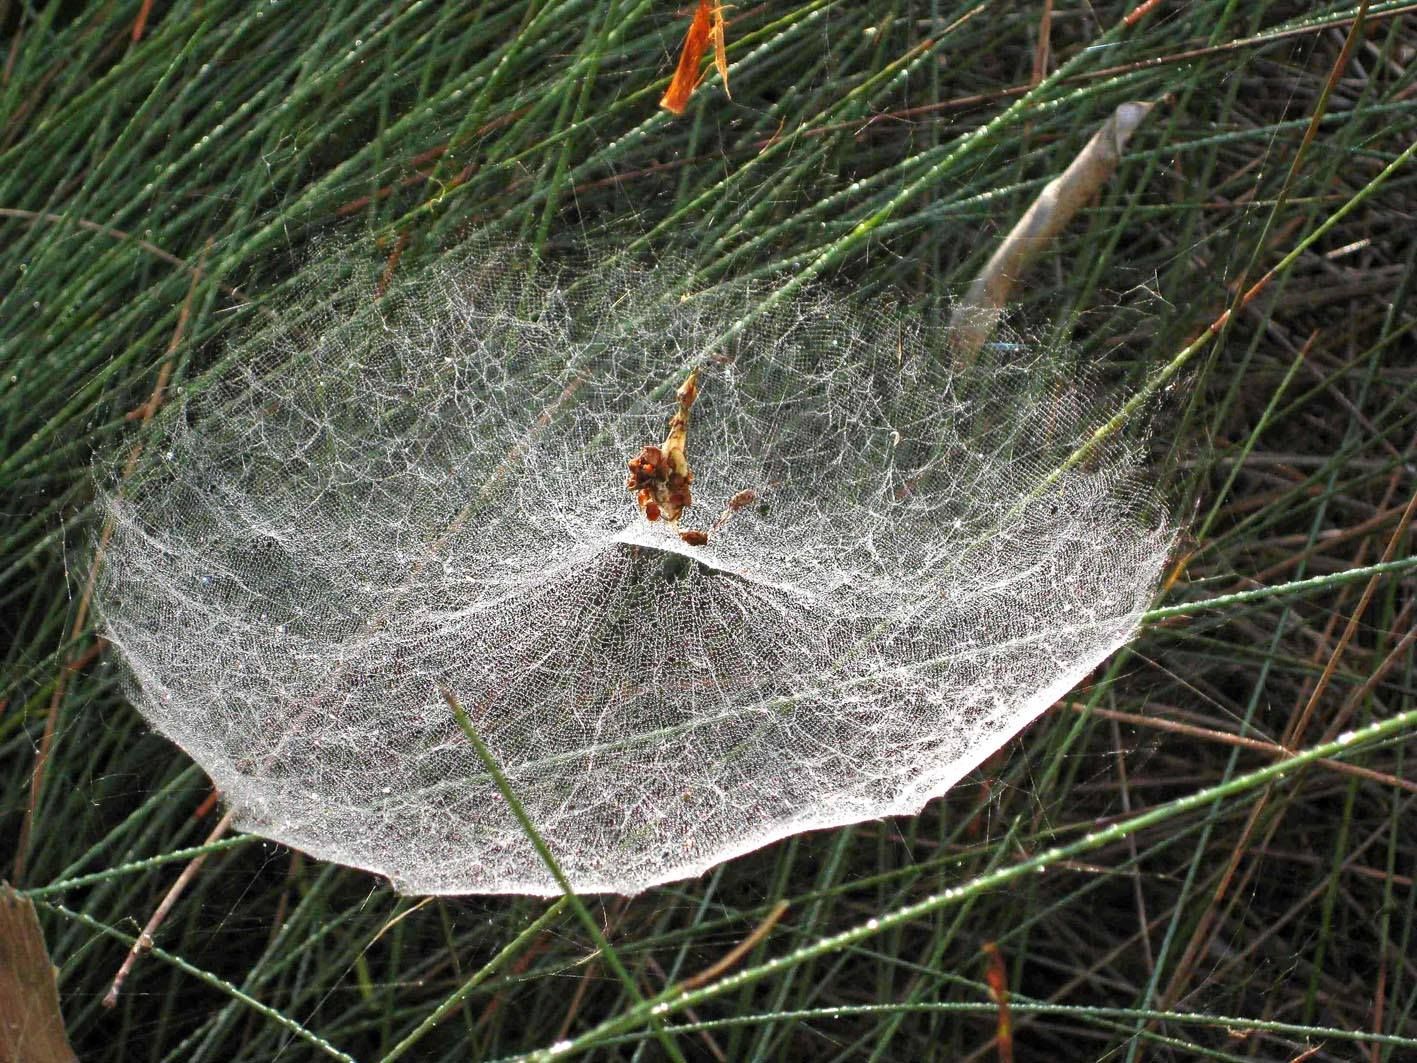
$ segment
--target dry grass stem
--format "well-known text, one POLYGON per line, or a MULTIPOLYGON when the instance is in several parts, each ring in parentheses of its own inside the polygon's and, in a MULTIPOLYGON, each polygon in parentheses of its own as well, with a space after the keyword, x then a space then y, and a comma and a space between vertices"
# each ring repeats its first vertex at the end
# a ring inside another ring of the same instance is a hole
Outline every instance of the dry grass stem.
POLYGON ((1113 175, 1128 141, 1155 104, 1148 102, 1130 102, 1120 105, 1060 176, 1049 182, 978 273, 951 317, 951 335, 957 364, 971 363, 993 332, 1017 284, 1034 261, 1113 175))
MULTIPOLYGON (((111 1009, 116 1006, 123 985, 139 958, 154 947, 156 933, 204 863, 207 854, 203 853, 193 858, 184 868, 165 895, 134 942, 114 978, 102 1002, 104 1007, 111 1009)), ((204 841, 204 845, 210 845, 224 836, 232 821, 233 813, 228 811, 216 825, 204 841)))

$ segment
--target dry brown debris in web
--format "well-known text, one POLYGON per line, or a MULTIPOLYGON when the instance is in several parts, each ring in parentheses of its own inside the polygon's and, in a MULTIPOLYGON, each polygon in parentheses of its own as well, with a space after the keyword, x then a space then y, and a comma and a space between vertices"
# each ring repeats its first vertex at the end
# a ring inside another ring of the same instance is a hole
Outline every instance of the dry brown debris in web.
MULTIPOLYGON (((667 436, 662 446, 646 446, 628 464, 630 472, 626 488, 637 493, 637 502, 648 521, 676 522, 693 501, 691 487, 694 475, 686 457, 686 444, 690 410, 698 395, 697 370, 693 370, 676 392, 677 407, 671 419, 667 436)), ((679 532, 681 540, 692 546, 707 545, 708 534, 694 529, 679 532)))

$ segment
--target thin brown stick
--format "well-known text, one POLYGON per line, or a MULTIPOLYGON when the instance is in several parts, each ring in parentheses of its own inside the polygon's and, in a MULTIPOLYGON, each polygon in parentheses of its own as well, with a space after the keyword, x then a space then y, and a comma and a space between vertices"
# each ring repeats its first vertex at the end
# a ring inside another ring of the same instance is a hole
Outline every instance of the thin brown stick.
MULTIPOLYGON (((56 224, 72 224, 84 230, 107 236, 115 240, 131 242, 154 257, 192 274, 194 285, 202 274, 202 264, 194 265, 153 243, 124 230, 85 219, 71 217, 57 213, 32 211, 16 208, 0 208, 0 217, 8 217, 33 223, 40 221, 56 224)), ((221 284, 221 290, 245 303, 252 302, 250 298, 237 287, 221 284)))
MULTIPOLYGON (((1357 633, 1363 617, 1379 586, 1379 578, 1373 577, 1365 585, 1358 601, 1304 708, 1286 736, 1286 744, 1291 746, 1302 738, 1309 725, 1345 651, 1357 633)), ((1414 492, 1389 539, 1379 563, 1391 562, 1417 514, 1417 492, 1414 492)))
MULTIPOLYGON (((1254 969, 1245 965, 1255 963, 1255 957, 1272 954, 1271 943, 1283 928, 1312 914, 1314 905, 1330 887, 1328 880, 1321 879, 1290 904, 1282 913, 1270 913, 1263 927, 1255 927, 1243 935, 1243 943, 1236 941, 1234 947, 1224 950, 1223 957, 1217 955, 1215 963, 1208 966, 1200 985, 1225 984, 1226 978, 1238 969, 1254 969)), ((1332 872, 1336 875, 1356 874, 1371 878, 1373 870, 1357 863, 1360 856, 1386 834, 1385 827, 1379 826, 1356 844, 1354 848, 1332 872)), ((1391 881, 1394 886, 1405 886, 1399 879, 1380 872, 1376 881, 1391 881)), ((1267 855, 1270 851, 1261 847, 1250 850, 1257 855, 1267 855)), ((1312 866, 1319 866, 1318 858, 1310 855, 1312 866)), ((1282 859, 1292 859, 1289 854, 1279 854, 1282 859)))
MULTIPOLYGON (((553 932, 548 930, 529 943, 525 950, 511 963, 507 970, 510 982, 514 986, 519 978, 528 971, 536 957, 546 949, 555 936, 553 932)), ((473 1024, 475 1030, 484 1030, 502 1009, 506 1003, 511 990, 506 988, 496 990, 473 1024)))
MULTIPOLYGON (((699 1030, 699 1035, 708 1051, 718 1063, 728 1063, 728 1057, 715 1040, 710 1030, 699 1030)), ((646 955, 645 962, 650 972, 662 981, 667 981, 667 974, 652 955, 646 955)), ((682 1012, 690 1022, 697 1024, 703 1021, 702 1014, 692 1007, 685 1007, 682 1012)))
POLYGON ((109 644, 107 640, 101 636, 96 638, 87 650, 69 662, 66 666, 70 672, 81 671, 99 657, 109 644))
MULTIPOLYGON (((1200 726, 1092 706, 1082 702, 1064 701, 1057 704, 1070 710, 1151 729, 1201 739, 1218 744, 1248 749, 1271 757, 1282 758, 1293 757, 1294 751, 1279 744, 1200 726)), ((1326 758, 1314 762, 1332 771, 1417 794, 1417 782, 1342 761, 1326 758)))
MULTIPOLYGON (((1137 912, 1138 934, 1142 948, 1142 958, 1145 970, 1150 977, 1155 971, 1155 959, 1150 936, 1144 931, 1150 921, 1147 913, 1146 890, 1141 869, 1143 865, 1136 836, 1130 833, 1126 839, 1133 892, 1133 897, 1137 912)), ((1123 814, 1129 817, 1134 814, 1131 797, 1130 777, 1119 722, 1113 720, 1110 727, 1115 760, 1120 802, 1123 814)))
MULTIPOLYGON (((583 1003, 589 991, 596 985, 599 975, 599 955, 592 955, 584 965, 577 980, 577 985, 562 1022, 553 1039, 558 1042, 566 1038, 580 1014, 583 1003)), ((628 912, 629 904, 627 898, 620 897, 605 917, 605 932, 608 937, 618 932, 628 912)))
MULTIPOLYGON (((29 801, 22 821, 13 870, 13 879, 17 884, 22 882, 26 871, 34 819, 39 807, 60 711, 70 678, 93 649, 72 651, 69 660, 60 669, 55 681, 47 712, 44 729, 32 768, 29 801)), ((135 411, 140 422, 147 423, 160 407, 172 368, 173 358, 185 334, 198 284, 201 279, 206 249, 193 271, 191 283, 164 355, 153 390, 146 402, 135 411)), ((75 645, 85 632, 100 565, 113 532, 113 522, 110 517, 103 526, 70 630, 68 642, 75 645)), ((134 443, 122 473, 122 479, 127 480, 136 468, 142 452, 142 439, 134 443)))
MULTIPOLYGON (((1163 1001, 1168 1004, 1178 999, 1191 974, 1199 956, 1204 954, 1219 931, 1218 909, 1224 899, 1240 897, 1259 863, 1253 861, 1236 882, 1242 860, 1260 826, 1274 792, 1272 788, 1266 788, 1251 808, 1232 850, 1224 872, 1203 916, 1187 945, 1177 969, 1168 985, 1163 1001)), ((1367 583, 1304 708, 1286 729, 1282 744, 1290 750, 1300 742, 1322 694, 1331 679, 1340 658, 1355 634, 1362 617, 1376 590, 1376 578, 1367 583)), ((1382 558, 1389 561, 1407 531, 1417 499, 1415 493, 1408 505, 1408 512, 1390 538, 1382 558)), ((1267 846, 1277 829, 1281 813, 1271 818, 1259 847, 1267 846)))
POLYGON ((992 333, 1020 278, 1084 205, 1093 198, 1114 173, 1128 141, 1155 104, 1148 102, 1130 102, 1120 105, 1060 176, 1049 182, 985 264, 952 314, 950 329, 957 364, 971 363, 992 333))
MULTIPOLYGON (((1328 530, 1315 537, 1312 544, 1287 556, 1283 560, 1250 575, 1232 585, 1230 591, 1238 591, 1265 584, 1287 571, 1318 555, 1326 552, 1353 539, 1364 537, 1387 525, 1404 511, 1395 506, 1382 510, 1370 518, 1348 528, 1328 530)), ((1303 536, 1303 541, 1308 542, 1309 536, 1303 536)))
POLYGON ((1035 50, 1030 85, 1034 88, 1046 78, 1048 63, 1051 55, 1051 35, 1053 19, 1053 0, 1044 0, 1043 8, 1040 16, 1038 40, 1035 50))
MULTIPOLYGON (((1287 202, 1290 188, 1300 172, 1310 146, 1316 140, 1319 128, 1328 110, 1330 98, 1348 64, 1357 41, 1361 37, 1370 0, 1360 0, 1358 11, 1350 27, 1343 46, 1330 71, 1329 76, 1312 112, 1308 126, 1292 159, 1276 199, 1271 217, 1277 217, 1282 206, 1287 202)), ((1246 307, 1275 278, 1277 266, 1272 268, 1244 292, 1235 305, 1220 315, 1210 327, 1211 334, 1218 334, 1228 325, 1233 313, 1246 307)), ((1234 284, 1236 289, 1242 288, 1248 275, 1248 265, 1234 284)))
POLYGON ((193 821, 198 821, 205 818, 217 805, 220 799, 220 792, 213 788, 209 794, 204 798, 194 810, 192 815, 193 821))
POLYGON ((1320 741, 1325 742, 1335 740, 1359 706, 1385 678, 1392 669, 1405 661, 1407 652, 1417 640, 1417 627, 1412 626, 1412 613, 1417 604, 1417 600, 1410 599, 1400 612, 1392 625, 1392 631, 1406 631, 1389 652, 1362 683, 1349 694, 1343 705, 1324 729, 1320 741))
POLYGON ((11 46, 8 51, 3 69, 0 73, 0 86, 7 86, 10 81, 24 34, 24 24, 22 21, 15 31, 11 46))
MULTIPOLYGON (((1351 857, 1340 866, 1342 870, 1374 882, 1389 883, 1400 889, 1410 889, 1417 881, 1412 876, 1393 873, 1381 868, 1354 863, 1351 857)), ((1256 847, 1251 850, 1255 855, 1316 868, 1328 869, 1331 865, 1325 858, 1313 852, 1302 852, 1256 847)), ((1327 889, 1327 882, 1319 888, 1327 889)))
POLYGON ((1138 23, 1159 5, 1160 0, 1144 0, 1123 17, 1123 25, 1130 27, 1138 23))
MULTIPOLYGON (((1221 929, 1221 905, 1233 907, 1244 894, 1246 885, 1257 872, 1259 861, 1252 861, 1242 870, 1241 865, 1258 832, 1262 835, 1259 846, 1264 848, 1277 830, 1284 813, 1284 804, 1272 815, 1269 807, 1276 791, 1268 785, 1252 804, 1215 888, 1195 923, 1176 966, 1159 1000, 1163 1008, 1182 997, 1202 956, 1207 956, 1221 929), (1267 828, 1261 822, 1268 816, 1267 828)), ((1369 3, 1361 0, 1343 46, 1314 107, 1305 135, 1291 162, 1271 217, 1277 217, 1329 106, 1331 95, 1337 86, 1362 35, 1369 3)), ((1377 584, 1370 580, 1306 705, 1287 726, 1280 742, 1285 748, 1294 749, 1303 739, 1314 709, 1375 590, 1377 584)), ((1283 261, 1264 274, 1209 327, 1212 334, 1220 334, 1234 313, 1250 303, 1283 267, 1283 261)), ((1405 532, 1410 518, 1403 518, 1393 538, 1394 544, 1405 532)), ((1290 789, 1288 802, 1298 790, 1290 789)))
POLYGON ((987 958, 986 982, 990 996, 998 1008, 994 1044, 996 1048, 998 1063, 1014 1063, 1013 1025, 1009 1003, 1009 994, 1006 965, 996 942, 988 941, 981 948, 987 958))
MULTIPOLYGON (((149 951, 154 946, 154 936, 171 910, 202 866, 208 854, 202 853, 188 863, 157 907, 127 954, 102 1002, 103 1006, 110 1009, 116 1006, 121 988, 140 956, 149 951)), ((219 840, 229 828, 234 812, 228 811, 209 834, 204 843, 209 845, 219 840)))
POLYGON ((385 268, 376 285, 376 299, 380 299, 385 295, 402 256, 409 244, 411 237, 408 229, 401 231, 387 260, 385 268))
POLYGON ((682 992, 688 992, 707 984, 733 967, 769 933, 789 908, 789 903, 785 900, 780 900, 768 914, 748 936, 718 961, 703 971, 680 982, 677 988, 682 992))
MULTIPOLYGON (((1376 1034, 1381 1034, 1384 1029, 1384 1007, 1388 964, 1387 949, 1382 949, 1379 956, 1378 970, 1375 982, 1371 1029, 1376 1034)), ((1382 1057, 1381 1046, 1375 1043, 1370 1045, 1369 1054, 1370 1063, 1379 1063, 1382 1057)))
POLYGON ((131 30, 131 41, 136 44, 141 41, 153 7, 153 0, 143 0, 131 30))

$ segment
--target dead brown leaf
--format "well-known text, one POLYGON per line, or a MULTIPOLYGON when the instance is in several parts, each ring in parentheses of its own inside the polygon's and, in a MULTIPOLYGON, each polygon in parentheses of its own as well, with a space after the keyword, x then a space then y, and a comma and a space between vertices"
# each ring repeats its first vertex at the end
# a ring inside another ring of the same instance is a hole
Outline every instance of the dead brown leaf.
POLYGON ((77 1063, 77 1059, 68 1042, 61 1014, 54 968, 50 962, 33 904, 5 884, 0 884, 0 1059, 36 1063, 77 1063))
POLYGON ((673 77, 660 102, 660 106, 676 116, 683 113, 694 91, 702 81, 704 76, 700 69, 703 56, 711 41, 714 51, 713 63, 728 94, 728 71, 726 52, 724 5, 706 0, 698 0, 693 19, 687 32, 673 77))

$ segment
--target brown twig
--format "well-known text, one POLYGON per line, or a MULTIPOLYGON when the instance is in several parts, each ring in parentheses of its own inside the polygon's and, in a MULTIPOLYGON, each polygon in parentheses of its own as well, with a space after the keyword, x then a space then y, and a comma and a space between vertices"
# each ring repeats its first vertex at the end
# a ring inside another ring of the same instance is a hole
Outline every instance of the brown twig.
POLYGON ((1114 173, 1127 142, 1155 104, 1147 102, 1130 102, 1120 105, 1060 176, 1049 182, 985 264, 952 314, 950 330, 957 365, 971 363, 992 333, 1018 281, 1043 250, 1060 233, 1086 202, 1093 198, 1114 173))
POLYGON ((1051 53, 1051 34, 1053 22, 1053 0, 1044 0, 1039 24, 1038 39, 1034 54, 1030 86, 1037 87, 1046 77, 1048 64, 1051 53))
POLYGON ((387 259, 385 267, 376 285, 376 299, 382 299, 386 293, 403 254, 410 242, 411 237, 408 229, 401 231, 390 254, 387 259))
MULTIPOLYGON (((1310 116, 1310 121, 1293 156, 1271 213, 1271 219, 1278 216, 1280 210, 1287 201, 1290 189, 1303 167, 1309 148, 1316 139, 1321 124, 1328 110, 1330 99, 1347 67, 1358 40, 1362 35, 1365 24, 1369 0, 1360 0, 1356 15, 1347 33, 1344 44, 1332 66, 1328 77, 1310 116)), ((1228 324, 1234 312, 1245 308, 1274 278, 1279 267, 1275 266, 1268 271, 1244 293, 1232 308, 1226 310, 1211 326, 1210 331, 1218 335, 1228 324)), ((1236 288, 1243 287, 1248 274, 1248 265, 1236 281, 1236 288)))
MULTIPOLYGON (((711 1030, 700 1030, 699 1035, 710 1055, 719 1063, 728 1063, 728 1057, 714 1038, 711 1030)), ((648 970, 662 981, 667 981, 667 975, 663 968, 655 959, 653 955, 646 955, 645 960, 648 970)), ((685 1016, 691 1023, 699 1023, 703 1021, 702 1015, 695 1008, 686 1006, 682 1009, 685 1016)))
MULTIPOLYGON (((1064 701, 1057 704, 1070 710, 1136 726, 1200 739, 1218 744, 1247 749, 1275 758, 1288 758, 1295 754, 1280 744, 1186 723, 1102 708, 1075 701, 1064 701)), ((1315 762, 1334 772, 1374 782, 1412 793, 1417 793, 1417 782, 1345 762, 1326 758, 1315 762)))
MULTIPOLYGON (((566 1038, 577 1019, 587 994, 597 984, 599 972, 599 957, 593 954, 583 966, 577 979, 577 985, 561 1024, 554 1037, 553 1041, 560 1041, 566 1038)), ((629 903, 627 898, 621 897, 615 901, 605 917, 605 931, 608 936, 619 931, 628 913, 629 903)))
POLYGON ((205 818, 218 804, 220 800, 220 793, 217 789, 213 788, 209 794, 202 800, 194 810, 192 816, 193 820, 200 820, 205 818))
MULTIPOLYGON (((200 263, 196 266, 154 244, 127 231, 85 219, 69 217, 58 213, 33 211, 16 208, 0 208, 0 217, 8 217, 33 223, 40 221, 56 224, 72 224, 84 230, 107 236, 115 240, 128 241, 157 258, 192 274, 194 285, 200 278, 203 269, 200 263)), ((250 298, 239 288, 222 284, 220 290, 245 303, 251 302, 250 298)))
MULTIPOLYGON (((127 954, 102 1002, 105 1008, 115 1008, 123 984, 140 956, 152 948, 156 932, 203 864, 208 854, 203 853, 190 860, 155 910, 127 954)), ((228 811, 209 834, 204 843, 209 845, 219 840, 229 828, 234 812, 228 811)))
MULTIPOLYGON (((546 950, 555 936, 553 932, 548 930, 529 943, 525 950, 510 964, 507 970, 510 986, 514 987, 522 975, 528 971, 536 958, 546 950)), ((495 991, 474 1022, 474 1028, 478 1030, 485 1029, 506 1004, 512 991, 511 987, 504 987, 495 991)))
MULTIPOLYGON (((1312 544, 1288 555, 1283 560, 1250 575, 1232 585, 1230 592, 1242 590, 1266 584, 1285 572, 1300 565, 1318 555, 1357 538, 1361 538, 1391 523, 1394 518, 1399 517, 1403 510, 1395 507, 1385 508, 1373 516, 1351 527, 1333 529, 1314 537, 1312 544)), ((1306 535, 1304 541, 1309 542, 1306 535)))
POLYGON ((1406 630, 1403 635, 1371 673, 1347 698, 1342 707, 1329 722, 1320 739, 1325 742, 1335 740, 1349 721, 1352 715, 1393 668, 1403 663, 1407 652, 1417 640, 1417 627, 1413 627, 1411 614, 1417 603, 1417 599, 1409 599, 1392 626, 1394 630, 1406 630))
POLYGON ((153 7, 153 0, 143 0, 131 30, 131 42, 136 43, 141 41, 153 7))
POLYGON ((8 86, 12 76, 14 67, 24 35, 25 24, 22 20, 15 29, 11 45, 7 53, 3 70, 0 70, 0 86, 8 86))
POLYGON ((789 902, 781 899, 750 934, 718 961, 699 973, 680 982, 677 987, 680 992, 687 992, 702 987, 733 967, 766 936, 789 909, 789 902))
MULTIPOLYGON (((1382 948, 1380 952, 1377 972, 1374 989, 1371 1029, 1376 1035, 1384 1031, 1384 1005, 1387 989, 1388 949, 1382 948)), ((1379 1063, 1382 1058, 1382 1046, 1374 1042, 1369 1049, 1369 1063, 1379 1063)))
POLYGON ((1014 1046, 1006 967, 1001 953, 996 943, 989 940, 981 948, 987 957, 986 982, 990 996, 998 1008, 996 1032, 994 1040, 999 1063, 1014 1063, 1014 1046))
MULTIPOLYGON (((1245 883, 1254 873, 1257 863, 1252 863, 1236 882, 1242 861, 1268 809, 1274 790, 1266 787, 1250 809, 1216 889, 1187 945, 1162 1001, 1168 1004, 1177 1000, 1188 981, 1199 956, 1204 954, 1221 927, 1218 910, 1225 898, 1243 896, 1245 883)), ((1361 619, 1377 589, 1378 579, 1374 577, 1368 581, 1306 704, 1287 728, 1282 743, 1286 749, 1292 749, 1301 741, 1323 692, 1327 687, 1342 655, 1356 633, 1361 619)), ((1382 560, 1390 560, 1404 537, 1417 505, 1417 492, 1409 502, 1407 512, 1388 541, 1382 560)), ((1259 846, 1266 846, 1278 826, 1279 817, 1273 817, 1259 846)))
MULTIPOLYGON (((1303 710, 1291 726, 1285 742, 1291 746, 1301 740, 1337 668, 1339 661, 1357 633, 1362 619, 1381 581, 1375 576, 1366 583, 1358 601, 1303 710)), ((1379 562, 1384 563, 1393 560, 1400 545, 1417 515, 1417 492, 1414 492, 1391 534, 1379 562)))
MULTIPOLYGON (((32 768, 29 801, 22 821, 12 876, 17 884, 22 882, 25 874, 34 820, 38 810, 57 726, 58 717, 67 689, 69 679, 93 650, 87 649, 73 653, 57 675, 46 715, 45 725, 32 768)), ((146 424, 160 407, 172 367, 173 358, 184 337, 198 284, 202 276, 206 249, 192 273, 192 280, 159 369, 154 388, 148 399, 135 412, 138 420, 146 424)), ((69 644, 77 643, 86 628, 100 565, 113 532, 113 521, 111 516, 103 526, 69 633, 69 644)), ((133 446, 121 476, 125 482, 136 468, 142 452, 143 443, 140 438, 133 446)))

